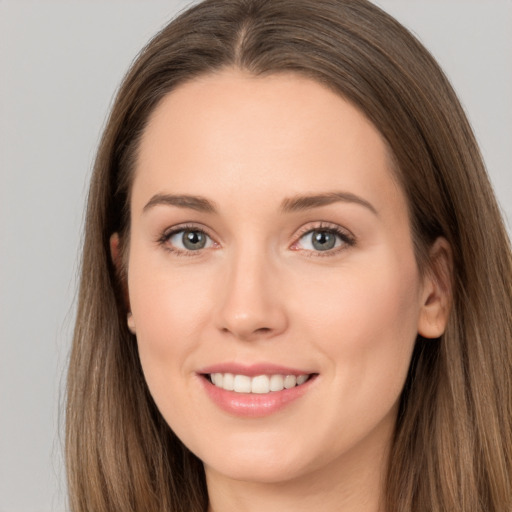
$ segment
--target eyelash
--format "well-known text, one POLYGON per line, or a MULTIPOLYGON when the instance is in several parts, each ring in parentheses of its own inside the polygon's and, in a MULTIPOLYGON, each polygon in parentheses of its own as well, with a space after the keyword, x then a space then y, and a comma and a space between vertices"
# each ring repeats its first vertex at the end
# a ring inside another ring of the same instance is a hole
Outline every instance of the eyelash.
POLYGON ((341 241, 341 246, 324 251, 319 251, 299 249, 293 249, 299 251, 303 251, 307 257, 328 257, 336 255, 338 253, 356 245, 356 239, 353 234, 337 225, 324 222, 320 222, 319 224, 313 226, 309 225, 300 230, 296 237, 297 241, 292 244, 292 247, 298 243, 303 237, 309 233, 318 232, 323 232, 332 234, 338 237, 341 241))
MULTIPOLYGON (((298 234, 293 237, 297 240, 292 245, 292 247, 297 244, 306 234, 318 231, 329 233, 338 237, 342 242, 341 246, 324 251, 319 251, 300 249, 292 249, 298 251, 302 251, 309 257, 327 257, 332 256, 348 248, 356 245, 356 238, 349 232, 336 225, 323 222, 313 226, 309 225, 303 228, 298 234)), ((178 249, 169 245, 169 241, 172 236, 184 231, 190 231, 202 233, 212 240, 213 239, 205 229, 192 224, 184 224, 172 228, 163 232, 157 241, 164 249, 179 257, 191 257, 198 256, 202 253, 204 249, 200 249, 195 251, 178 249)))
POLYGON ((185 224, 176 226, 168 230, 164 231, 157 241, 163 248, 174 255, 178 256, 191 257, 199 256, 202 252, 202 250, 193 251, 191 250, 184 250, 178 249, 169 245, 170 238, 178 233, 185 231, 190 231, 202 233, 212 240, 214 240, 205 229, 192 224, 185 224))

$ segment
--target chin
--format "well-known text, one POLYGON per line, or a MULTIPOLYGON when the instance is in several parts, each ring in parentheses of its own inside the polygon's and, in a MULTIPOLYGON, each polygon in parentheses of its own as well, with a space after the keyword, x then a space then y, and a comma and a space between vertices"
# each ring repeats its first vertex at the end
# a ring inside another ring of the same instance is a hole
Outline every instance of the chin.
POLYGON ((287 464, 282 461, 260 460, 256 461, 252 460, 239 460, 236 457, 227 462, 223 461, 220 465, 212 466, 205 464, 206 474, 215 473, 229 479, 260 484, 281 484, 292 481, 304 475, 308 471, 293 464, 287 464))
POLYGON ((243 447, 231 446, 230 450, 213 450, 209 449, 207 454, 199 454, 204 463, 207 476, 215 474, 233 480, 265 484, 281 484, 299 479, 304 476, 317 471, 331 462, 331 457, 327 454, 316 456, 303 446, 295 446, 285 441, 281 441, 275 444, 269 442, 266 446, 263 442, 253 442, 243 447))

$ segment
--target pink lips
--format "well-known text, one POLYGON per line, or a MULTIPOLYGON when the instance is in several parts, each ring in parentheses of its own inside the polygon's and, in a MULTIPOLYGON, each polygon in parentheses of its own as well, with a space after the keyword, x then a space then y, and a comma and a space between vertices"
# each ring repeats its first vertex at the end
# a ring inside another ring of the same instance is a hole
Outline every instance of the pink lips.
POLYGON ((240 374, 252 377, 260 375, 270 375, 274 374, 291 375, 309 374, 314 372, 300 370, 278 365, 263 363, 249 365, 245 365, 232 363, 221 363, 206 367, 196 372, 200 374, 225 373, 240 374))
POLYGON ((256 418, 270 415, 279 411, 308 392, 316 379, 317 375, 311 372, 270 364, 257 364, 248 366, 230 363, 221 363, 204 368, 197 372, 204 389, 208 396, 219 408, 228 413, 239 417, 256 418), (225 390, 212 384, 207 375, 215 373, 230 373, 236 375, 245 375, 249 377, 255 377, 261 375, 297 375, 312 374, 308 381, 298 386, 264 394, 242 393, 225 390))

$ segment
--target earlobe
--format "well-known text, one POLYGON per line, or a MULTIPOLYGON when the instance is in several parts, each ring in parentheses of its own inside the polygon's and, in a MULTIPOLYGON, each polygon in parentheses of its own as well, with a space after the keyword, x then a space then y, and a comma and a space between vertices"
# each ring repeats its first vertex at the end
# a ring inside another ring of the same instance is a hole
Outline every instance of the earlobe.
POLYGON ((451 248, 447 240, 441 237, 434 242, 429 252, 429 267, 425 274, 423 286, 422 302, 418 325, 418 334, 425 338, 438 338, 444 333, 448 320, 451 308, 452 298, 453 261, 451 248))
POLYGON ((133 315, 130 311, 127 315, 127 324, 128 328, 132 334, 136 334, 135 323, 133 316, 133 315))

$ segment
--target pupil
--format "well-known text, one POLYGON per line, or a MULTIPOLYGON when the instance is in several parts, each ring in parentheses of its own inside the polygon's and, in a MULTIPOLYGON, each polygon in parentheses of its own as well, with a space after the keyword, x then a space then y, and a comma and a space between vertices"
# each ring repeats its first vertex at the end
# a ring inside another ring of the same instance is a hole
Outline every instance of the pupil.
POLYGON ((188 249, 193 250, 203 249, 206 243, 206 239, 203 233, 196 231, 185 231, 183 235, 183 245, 188 249))
POLYGON ((323 251, 327 250, 332 249, 335 245, 336 240, 334 234, 326 231, 317 231, 313 233, 313 247, 318 250, 323 251))

